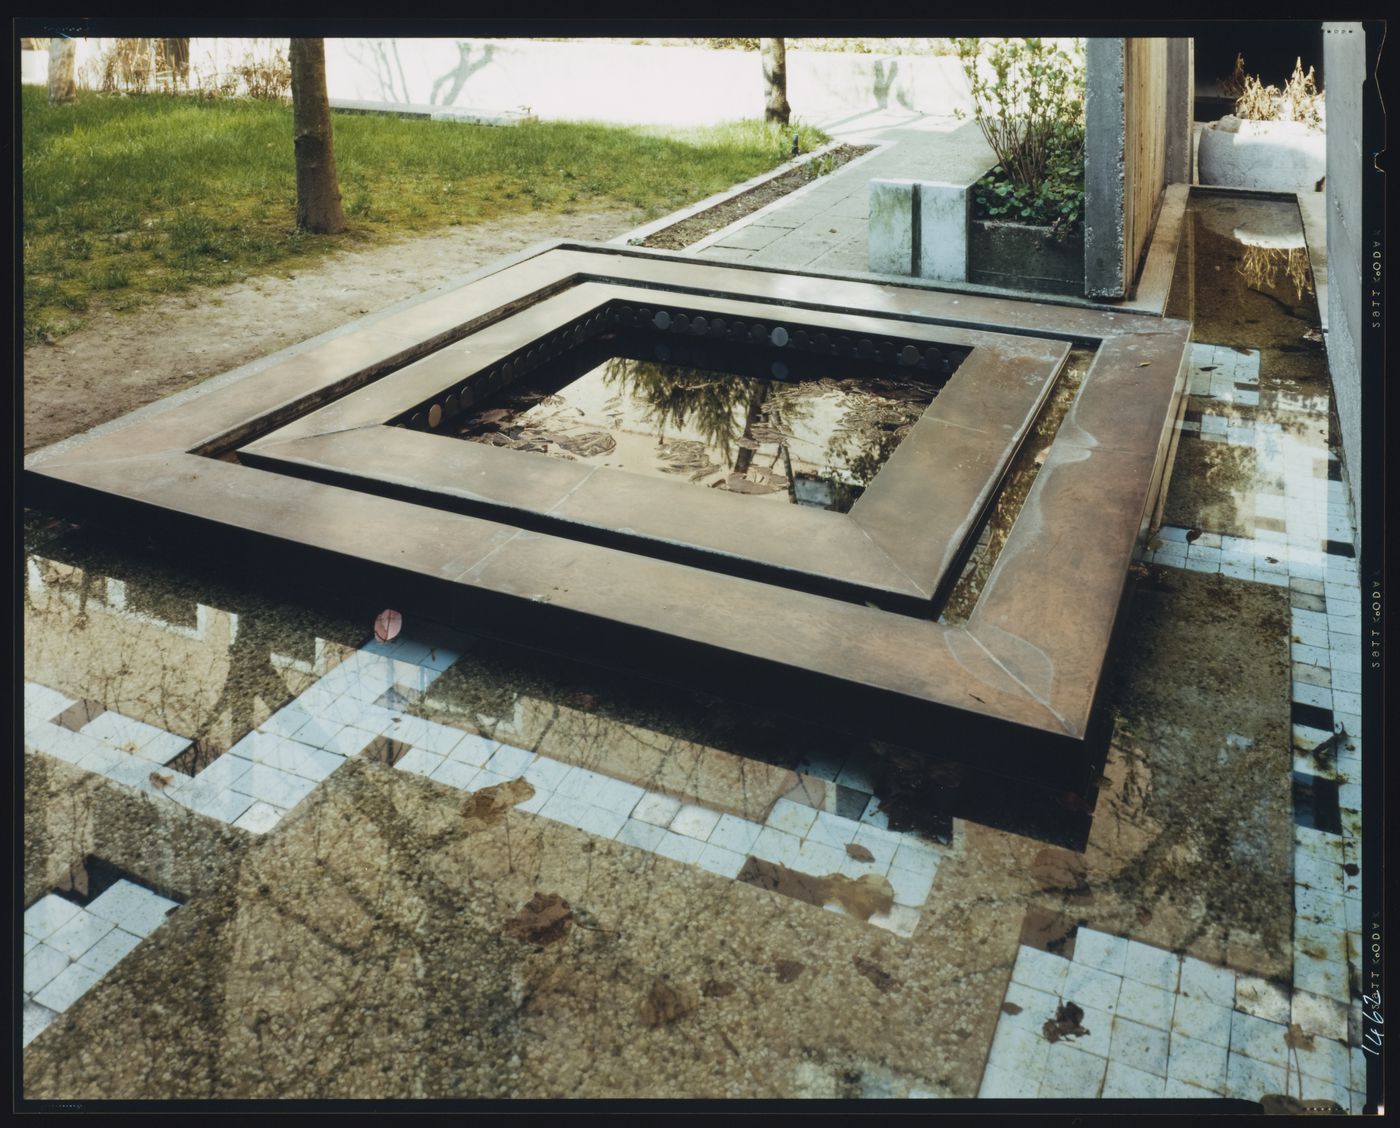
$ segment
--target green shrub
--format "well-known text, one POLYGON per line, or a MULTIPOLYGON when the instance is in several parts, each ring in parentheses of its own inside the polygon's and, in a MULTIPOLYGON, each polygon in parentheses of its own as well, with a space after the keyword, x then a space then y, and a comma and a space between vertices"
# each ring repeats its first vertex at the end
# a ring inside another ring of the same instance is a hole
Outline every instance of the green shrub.
POLYGON ((994 218, 1054 227, 1058 238, 1066 238, 1083 220, 1084 69, 1078 40, 1073 53, 1039 38, 986 41, 964 37, 956 43, 974 102, 975 119, 999 163, 974 187, 974 208, 977 218, 994 218))

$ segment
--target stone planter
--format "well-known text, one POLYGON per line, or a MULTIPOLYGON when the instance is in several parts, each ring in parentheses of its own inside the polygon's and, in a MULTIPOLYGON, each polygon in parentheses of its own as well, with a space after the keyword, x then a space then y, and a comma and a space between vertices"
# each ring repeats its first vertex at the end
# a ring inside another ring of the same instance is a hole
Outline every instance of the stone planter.
POLYGON ((1082 229, 1062 242, 1056 241, 1051 228, 996 220, 973 220, 971 226, 968 253, 968 281, 1032 292, 1083 296, 1084 291, 1084 241, 1082 229))
POLYGON ((1198 179, 1201 184, 1293 192, 1313 192, 1326 172, 1326 136, 1324 131, 1296 122, 1263 122, 1228 117, 1201 130, 1198 153, 1198 179))

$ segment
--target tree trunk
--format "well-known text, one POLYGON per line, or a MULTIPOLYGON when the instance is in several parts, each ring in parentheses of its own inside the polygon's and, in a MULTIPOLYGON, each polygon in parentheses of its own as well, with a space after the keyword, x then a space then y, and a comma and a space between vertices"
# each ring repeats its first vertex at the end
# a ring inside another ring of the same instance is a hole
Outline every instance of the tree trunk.
POLYGON ((55 35, 49 39, 49 57, 47 81, 49 103, 56 104, 72 102, 76 99, 75 70, 76 45, 74 40, 65 36, 55 35))
POLYGON ((787 98, 785 50, 785 40, 781 38, 763 38, 760 43, 766 94, 765 121, 785 125, 789 124, 790 108, 787 98))
POLYGON ((325 70, 324 41, 318 38, 291 38, 290 43, 290 63, 292 86, 294 141, 297 191, 297 223, 299 228, 314 233, 336 234, 346 229, 335 166, 325 70))

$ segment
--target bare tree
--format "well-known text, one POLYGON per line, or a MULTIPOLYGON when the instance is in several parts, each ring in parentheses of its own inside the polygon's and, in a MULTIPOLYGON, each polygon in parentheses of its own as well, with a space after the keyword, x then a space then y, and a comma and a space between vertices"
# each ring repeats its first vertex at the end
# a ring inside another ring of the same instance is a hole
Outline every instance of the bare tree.
POLYGON ((785 125, 789 124, 790 108, 787 98, 785 50, 785 40, 781 38, 762 38, 760 44, 766 91, 765 121, 785 125))
POLYGON ((49 102, 53 104, 67 103, 76 100, 75 67, 76 46, 73 39, 62 35, 54 35, 49 40, 49 56, 47 82, 49 102))
POLYGON ((299 228, 314 233, 334 234, 346 230, 333 151, 332 134, 325 70, 324 41, 319 38, 290 38, 290 53, 297 194, 297 223, 299 228))

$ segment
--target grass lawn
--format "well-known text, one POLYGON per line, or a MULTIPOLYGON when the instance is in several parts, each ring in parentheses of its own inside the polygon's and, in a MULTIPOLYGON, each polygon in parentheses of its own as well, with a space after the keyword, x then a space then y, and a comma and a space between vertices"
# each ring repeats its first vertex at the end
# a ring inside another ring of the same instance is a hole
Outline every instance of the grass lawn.
MULTIPOLYGON (((230 282, 280 266, 298 266, 337 249, 363 242, 542 210, 557 213, 631 205, 656 217, 774 167, 790 154, 792 130, 774 130, 756 121, 696 129, 641 128, 571 123, 537 123, 505 128, 355 114, 333 114, 336 158, 349 231, 336 237, 297 233, 290 104, 164 95, 110 96, 84 93, 74 105, 51 107, 43 87, 25 86, 22 92, 24 331, 26 344, 73 330, 91 308, 134 308, 156 294, 230 282)), ((800 128, 803 151, 827 140, 820 132, 800 128)))

